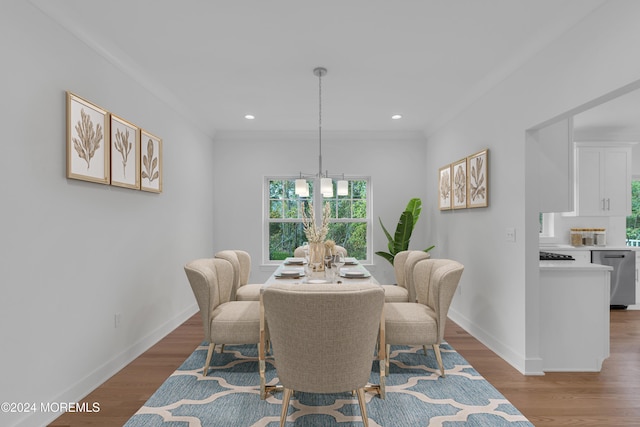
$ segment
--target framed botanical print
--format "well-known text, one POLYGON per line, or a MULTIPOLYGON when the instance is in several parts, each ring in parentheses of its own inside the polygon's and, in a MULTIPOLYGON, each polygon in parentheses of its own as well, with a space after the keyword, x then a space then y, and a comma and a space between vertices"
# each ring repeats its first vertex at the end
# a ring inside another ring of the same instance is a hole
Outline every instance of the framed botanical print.
POLYGON ((163 173, 162 158, 162 139, 144 130, 141 130, 141 190, 159 193, 162 192, 162 177, 163 173))
POLYGON ((109 112, 79 97, 71 92, 67 92, 67 177, 104 184, 110 184, 110 145, 106 143, 110 128, 109 112))
POLYGON ((467 199, 469 208, 484 207, 488 207, 488 178, 487 174, 488 168, 488 149, 484 150, 472 155, 467 158, 468 183, 467 186, 468 192, 467 199))
POLYGON ((452 208, 452 194, 451 165, 447 165, 439 169, 439 176, 438 187, 439 201, 438 205, 440 210, 448 210, 452 208))
POLYGON ((467 207, 467 168, 466 170, 467 162, 466 158, 452 164, 451 168, 452 180, 452 209, 461 209, 467 207))
POLYGON ((138 127, 115 115, 111 114, 110 132, 111 172, 111 185, 135 189, 140 189, 140 133, 138 127))

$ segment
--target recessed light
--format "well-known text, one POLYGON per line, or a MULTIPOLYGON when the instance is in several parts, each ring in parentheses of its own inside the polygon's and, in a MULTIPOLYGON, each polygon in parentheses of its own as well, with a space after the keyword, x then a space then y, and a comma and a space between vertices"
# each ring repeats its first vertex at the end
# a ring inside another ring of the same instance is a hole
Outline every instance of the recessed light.
POLYGON ((402 115, 398 114, 396 114, 391 117, 393 120, 397 120, 402 118, 402 115))
POLYGON ((252 120, 255 119, 255 116, 250 114, 248 114, 243 117, 248 120, 252 120))

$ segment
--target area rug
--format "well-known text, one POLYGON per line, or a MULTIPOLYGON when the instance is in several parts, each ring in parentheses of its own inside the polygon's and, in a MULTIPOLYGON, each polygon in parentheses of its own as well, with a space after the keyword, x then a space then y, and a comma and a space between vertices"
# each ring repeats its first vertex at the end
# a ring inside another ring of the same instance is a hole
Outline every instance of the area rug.
MULTIPOLYGON (((367 393, 366 398, 370 426, 416 427, 437 426, 533 426, 530 422, 462 357, 445 342, 441 347, 447 377, 441 378, 432 349, 425 357, 422 347, 392 346, 390 372, 386 382, 386 400, 372 393, 367 393)), ((171 427, 246 427, 278 426, 283 393, 278 392, 264 400, 260 399, 257 349, 255 345, 226 346, 224 353, 215 353, 207 377, 201 375, 207 351, 207 346, 204 342, 161 386, 127 423, 126 427, 156 426, 171 427)), ((286 426, 363 426, 356 396, 350 393, 323 395, 296 393, 290 403, 286 426)), ((272 386, 279 382, 273 362, 267 359, 266 380, 272 386)), ((378 364, 373 362, 371 382, 378 383, 378 364)))

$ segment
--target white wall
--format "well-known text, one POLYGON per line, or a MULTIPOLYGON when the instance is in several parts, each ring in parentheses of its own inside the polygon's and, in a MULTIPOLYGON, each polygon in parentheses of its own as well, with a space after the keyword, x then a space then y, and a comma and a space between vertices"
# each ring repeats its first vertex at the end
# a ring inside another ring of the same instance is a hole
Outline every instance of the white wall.
MULTIPOLYGON (((534 178, 538 175, 537 148, 525 145, 526 130, 640 78, 640 57, 632 54, 640 37, 640 29, 636 19, 640 14, 640 3, 632 1, 615 1, 606 3, 546 48, 428 139, 426 170, 437 171, 438 167, 486 147, 490 149, 489 170, 490 192, 490 208, 440 213, 432 206, 432 231, 439 246, 446 249, 441 255, 457 259, 465 265, 460 292, 454 299, 451 314, 455 320, 522 372, 540 373, 538 318, 545 314, 538 302, 538 211, 539 191, 554 191, 550 188, 539 188, 534 178), (506 227, 515 227, 517 240, 514 244, 504 240, 506 227)), ((435 198, 437 184, 434 171, 427 190, 428 198, 435 198)))
MULTIPOLYGON (((259 267, 262 259, 263 207, 263 182, 265 176, 297 176, 299 172, 308 173, 318 173, 318 136, 316 131, 304 132, 286 132, 246 133, 236 132, 218 133, 215 138, 214 178, 216 207, 215 211, 216 223, 214 229, 216 250, 231 249, 244 249, 252 255, 252 271, 251 280, 256 283, 263 282, 274 269, 270 267, 259 267)), ((400 215, 412 197, 422 198, 423 210, 411 240, 410 249, 423 249, 431 245, 431 234, 428 230, 433 219, 428 207, 435 204, 438 199, 424 197, 429 174, 424 165, 426 149, 424 135, 417 133, 351 132, 338 133, 323 130, 323 167, 331 173, 343 173, 347 176, 370 176, 373 196, 373 251, 387 250, 387 241, 379 224, 379 217, 388 229, 394 230, 400 215)), ((374 254, 370 268, 381 282, 396 283, 389 262, 374 254)))
MULTIPOLYGON (((213 141, 107 61, 28 3, 20 0, 8 0, 0 3, 0 36, 2 97, 1 107, 0 204, 0 326, 2 341, 0 372, 0 402, 70 402, 77 401, 198 310, 182 268, 187 260, 213 253, 212 159, 213 141), (65 170, 66 130, 65 94, 67 89, 164 138, 164 193, 156 194, 67 179, 65 170), (122 313, 120 328, 114 328, 114 313, 122 313)), ((43 425, 60 414, 1 414, 0 425, 43 425)))

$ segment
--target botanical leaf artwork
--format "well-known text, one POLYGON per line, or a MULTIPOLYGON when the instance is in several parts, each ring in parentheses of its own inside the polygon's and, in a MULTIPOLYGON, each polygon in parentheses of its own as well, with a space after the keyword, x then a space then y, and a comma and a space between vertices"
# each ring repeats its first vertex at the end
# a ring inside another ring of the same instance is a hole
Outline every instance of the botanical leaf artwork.
POLYGON ((129 130, 125 129, 126 133, 124 133, 119 129, 117 129, 116 132, 114 145, 117 151, 120 152, 122 158, 123 172, 125 179, 126 177, 126 168, 128 157, 133 145, 129 140, 129 130))
POLYGON ((454 193, 456 201, 456 204, 464 204, 466 200, 466 175, 465 171, 463 167, 457 167, 454 178, 454 193))
POLYGON ((158 156, 154 157, 154 146, 153 141, 149 138, 147 146, 147 154, 143 156, 143 162, 144 169, 141 174, 142 178, 147 178, 151 182, 159 178, 159 171, 156 169, 158 165, 158 156))
POLYGON ((475 164, 471 166, 470 177, 470 200, 475 202, 476 198, 481 199, 486 199, 486 189, 485 176, 483 172, 483 163, 484 161, 482 157, 475 157, 475 164))
POLYGON ((103 137, 102 128, 100 124, 96 124, 95 129, 89 114, 85 113, 84 109, 81 109, 81 120, 76 124, 75 129, 79 138, 72 138, 74 148, 80 157, 86 161, 87 165, 87 171, 90 167, 90 162, 95 153, 100 147, 100 142, 103 137))
POLYGON ((449 200, 451 193, 451 186, 450 173, 449 169, 442 171, 440 186, 440 196, 443 201, 449 200))

